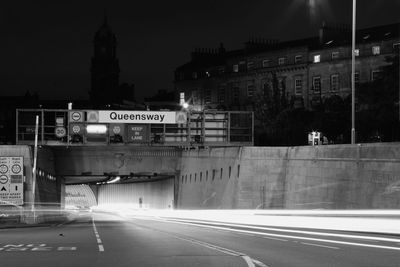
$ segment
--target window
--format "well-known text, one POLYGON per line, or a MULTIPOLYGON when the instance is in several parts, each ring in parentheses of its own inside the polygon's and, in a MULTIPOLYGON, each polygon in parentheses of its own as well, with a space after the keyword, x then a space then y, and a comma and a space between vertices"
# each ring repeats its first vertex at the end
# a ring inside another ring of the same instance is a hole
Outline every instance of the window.
POLYGON ((239 70, 240 72, 245 71, 246 71, 246 62, 244 61, 240 61, 239 64, 239 70))
POLYGON ((247 63, 247 69, 249 70, 254 68, 254 62, 251 61, 247 63))
POLYGON ((195 173, 195 177, 194 182, 198 181, 197 180, 197 173, 195 173))
POLYGON ((380 46, 373 46, 372 49, 372 54, 375 55, 379 55, 380 53, 380 46))
POLYGON ((313 63, 314 62, 315 63, 319 63, 320 61, 320 55, 318 54, 319 55, 314 55, 313 63))
POLYGON ((183 105, 185 102, 185 93, 184 92, 180 92, 180 105, 183 105))
POLYGON ((240 171, 240 165, 238 165, 237 168, 237 176, 239 179, 240 171))
POLYGON ((359 49, 356 49, 355 48, 354 53, 356 57, 360 55, 360 53, 359 49))
POLYGON ((317 76, 313 77, 313 87, 314 93, 320 93, 321 91, 321 78, 320 76, 317 76))
POLYGON ((284 65, 285 63, 285 59, 286 58, 282 57, 278 59, 278 65, 284 65))
POLYGON ((229 166, 229 176, 228 176, 230 179, 231 175, 231 166, 229 166))
POLYGON ((190 178, 189 183, 191 183, 192 178, 192 174, 190 174, 190 178))
POLYGON ((223 168, 221 168, 220 173, 220 179, 222 179, 223 175, 223 168))
POLYGON ((339 52, 337 51, 335 51, 331 53, 331 58, 332 60, 340 58, 339 57, 339 52))
POLYGON ((202 172, 200 172, 200 183, 202 180, 202 172))
POLYGON ((252 97, 254 96, 255 88, 254 84, 251 84, 247 85, 247 95, 248 97, 252 97))
POLYGON ((224 85, 220 85, 218 88, 218 103, 224 103, 225 101, 225 87, 224 85))
POLYGON ((298 76, 299 77, 295 77, 295 95, 302 95, 302 77, 298 76))
POLYGON ((339 76, 338 74, 334 74, 332 75, 331 76, 331 91, 338 91, 339 89, 339 76))
POLYGON ((187 173, 185 176, 185 183, 187 183, 187 173))
POLYGON ((264 59, 262 63, 263 67, 269 67, 270 65, 270 60, 266 59, 264 59))
POLYGON ((184 178, 183 174, 181 179, 182 185, 184 181, 184 178))
POLYGON ((216 171, 214 168, 212 171, 212 180, 216 179, 215 178, 216 171))
POLYGON ((211 102, 211 89, 205 89, 205 93, 204 100, 206 104, 212 103, 211 102))
POLYGON ((239 103, 239 87, 233 87, 233 102, 237 103, 238 101, 239 103))
POLYGON ((373 81, 378 80, 381 76, 381 71, 379 70, 372 70, 371 75, 371 80, 373 81))
POLYGON ((263 95, 265 96, 269 95, 270 91, 270 83, 266 81, 264 81, 263 84, 263 95))
POLYGON ((234 64, 236 65, 233 65, 233 72, 238 72, 239 69, 238 64, 234 64))
POLYGON ((359 84, 360 78, 360 73, 359 72, 355 72, 354 75, 355 84, 359 84))
POLYGON ((208 181, 208 169, 206 172, 206 181, 208 181))
POLYGON ((295 64, 302 63, 302 55, 296 55, 295 58, 295 64))
POLYGON ((197 77, 197 72, 193 72, 192 74, 192 78, 195 79, 197 79, 198 75, 197 77))

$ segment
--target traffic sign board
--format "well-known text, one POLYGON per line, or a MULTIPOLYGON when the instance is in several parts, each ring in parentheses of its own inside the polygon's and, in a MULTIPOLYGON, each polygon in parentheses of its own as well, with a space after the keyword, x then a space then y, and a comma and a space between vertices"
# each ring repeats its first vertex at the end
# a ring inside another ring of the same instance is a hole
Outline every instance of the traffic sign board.
POLYGON ((82 122, 83 120, 83 112, 81 111, 71 111, 69 112, 70 122, 82 122))
POLYGON ((65 127, 59 126, 55 128, 55 133, 56 137, 61 138, 66 136, 66 131, 65 127))
POLYGON ((0 157, 0 205, 23 205, 23 157, 0 157))

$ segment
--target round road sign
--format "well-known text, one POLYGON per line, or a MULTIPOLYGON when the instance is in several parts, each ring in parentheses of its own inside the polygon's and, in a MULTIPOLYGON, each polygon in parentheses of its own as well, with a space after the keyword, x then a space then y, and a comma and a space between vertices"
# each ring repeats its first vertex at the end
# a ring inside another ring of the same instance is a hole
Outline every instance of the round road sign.
POLYGON ((1 175, 0 178, 0 183, 2 184, 6 184, 8 181, 8 177, 4 175, 1 175))
POLYGON ((72 128, 73 133, 78 134, 80 131, 80 126, 78 125, 74 125, 72 128))
POLYGON ((65 127, 60 126, 55 128, 55 133, 56 137, 61 138, 66 136, 66 131, 65 127))
POLYGON ((11 169, 11 171, 15 174, 16 174, 20 173, 21 169, 21 166, 17 164, 14 164, 11 169))
POLYGON ((81 113, 79 112, 73 112, 71 116, 72 120, 75 121, 80 121, 81 119, 81 113))
POLYGON ((115 134, 119 134, 121 131, 121 127, 119 126, 114 126, 112 129, 113 133, 115 134))
POLYGON ((8 169, 7 165, 2 164, 1 166, 0 164, 0 173, 5 173, 9 170, 8 169))

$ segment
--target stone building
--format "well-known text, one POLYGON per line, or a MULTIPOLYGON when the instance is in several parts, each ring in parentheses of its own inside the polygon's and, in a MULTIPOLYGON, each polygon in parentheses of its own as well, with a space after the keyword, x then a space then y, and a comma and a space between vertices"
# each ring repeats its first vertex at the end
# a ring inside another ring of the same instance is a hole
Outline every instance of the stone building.
MULTIPOLYGON (((185 100, 194 110, 213 109, 246 110, 253 110, 254 98, 269 91, 274 77, 278 80, 279 89, 295 107, 303 107, 310 109, 328 97, 335 95, 345 97, 351 93, 351 29, 343 25, 330 26, 322 25, 317 36, 299 40, 280 42, 274 40, 252 39, 246 43, 243 49, 231 51, 226 51, 222 44, 218 49, 198 49, 191 53, 191 61, 175 69, 175 89, 177 93, 184 93, 185 100)), ((400 23, 357 30, 356 35, 356 83, 371 81, 377 78, 381 67, 387 64, 386 57, 395 55, 398 51, 400 23)))

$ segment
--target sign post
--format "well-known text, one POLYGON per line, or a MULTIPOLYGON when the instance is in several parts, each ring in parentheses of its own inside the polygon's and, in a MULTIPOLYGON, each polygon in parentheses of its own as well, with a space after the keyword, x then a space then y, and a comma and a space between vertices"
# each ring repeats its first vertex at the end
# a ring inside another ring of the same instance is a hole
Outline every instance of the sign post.
POLYGON ((32 202, 32 206, 31 206, 33 213, 33 222, 37 221, 36 220, 34 204, 35 206, 35 194, 36 180, 36 176, 37 158, 37 154, 38 136, 38 132, 39 116, 36 116, 35 134, 34 153, 34 162, 33 166, 32 183, 32 198, 33 196, 32 202))

